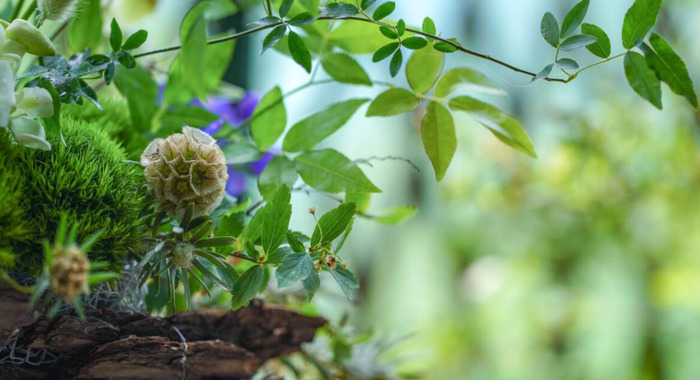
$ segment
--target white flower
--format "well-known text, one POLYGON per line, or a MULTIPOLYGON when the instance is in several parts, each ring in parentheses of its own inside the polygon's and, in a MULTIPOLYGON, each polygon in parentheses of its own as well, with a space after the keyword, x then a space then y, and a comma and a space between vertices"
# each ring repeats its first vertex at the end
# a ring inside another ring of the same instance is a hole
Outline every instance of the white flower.
POLYGON ((46 135, 43 127, 35 120, 28 118, 21 117, 12 120, 10 127, 17 142, 27 147, 45 150, 51 150, 51 144, 45 139, 46 135))
POLYGON ((15 94, 16 100, 16 106, 17 110, 13 116, 27 116, 33 118, 48 118, 54 116, 54 107, 53 100, 50 94, 46 89, 33 87, 35 88, 25 88, 15 94))

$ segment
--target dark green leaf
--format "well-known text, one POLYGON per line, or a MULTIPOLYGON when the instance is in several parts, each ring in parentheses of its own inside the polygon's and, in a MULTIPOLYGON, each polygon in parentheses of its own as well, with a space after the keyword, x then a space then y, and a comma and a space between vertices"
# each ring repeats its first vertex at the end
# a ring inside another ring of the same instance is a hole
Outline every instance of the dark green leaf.
POLYGON ((375 52, 373 56, 372 61, 376 63, 381 61, 387 58, 393 54, 399 48, 400 44, 397 42, 392 42, 382 47, 375 52))
POLYGON ((595 25, 585 23, 581 25, 581 30, 584 35, 588 35, 592 36, 596 38, 597 42, 587 46, 586 47, 590 52, 598 57, 602 58, 606 58, 610 56, 611 52, 611 44, 609 39, 606 33, 600 28, 595 25))
POLYGON ((385 26, 380 26, 380 28, 379 28, 381 33, 388 38, 393 39, 398 39, 398 35, 395 30, 389 27, 385 26))
POLYGON ((293 250, 286 246, 281 246, 265 257, 265 263, 271 265, 277 265, 281 264, 285 257, 289 255, 295 254, 293 250))
POLYGON ((110 63, 109 63, 105 70, 104 75, 104 79, 106 84, 108 85, 111 83, 115 73, 116 67, 116 65, 112 62, 110 63))
POLYGON ((400 49, 395 52, 395 53, 390 63, 390 74, 393 78, 397 75, 401 68, 403 63, 403 55, 401 50, 400 49))
POLYGON ((431 18, 427 17, 425 17, 422 26, 422 31, 425 33, 433 35, 437 34, 436 27, 434 22, 431 18))
POLYGON ((331 53, 323 57, 321 61, 324 70, 335 80, 342 83, 357 84, 371 86, 372 83, 368 75, 362 67, 353 58, 346 54, 340 53, 331 53))
POLYGON ((563 58, 558 60, 555 64, 558 67, 564 70, 575 70, 579 68, 579 66, 577 62, 571 59, 567 58, 563 58))
POLYGON ((463 111, 467 113, 487 128, 501 141, 517 150, 527 154, 533 157, 537 157, 529 137, 519 122, 515 119, 505 114, 495 107, 475 99, 467 97, 457 97, 449 101, 450 108, 455 111, 463 111))
POLYGON ((132 55, 128 53, 124 52, 123 52, 118 55, 118 60, 122 66, 126 67, 128 69, 132 69, 136 66, 136 62, 132 55))
POLYGON ((561 43, 560 48, 563 51, 570 51, 584 47, 588 46, 597 42, 596 37, 585 35, 577 35, 570 37, 565 40, 561 43))
POLYGON ((586 15, 590 2, 590 0, 583 0, 572 8, 566 16, 562 23, 561 32, 561 39, 565 38, 571 34, 580 26, 584 19, 586 15))
POLYGON ((481 73, 465 68, 458 68, 445 73, 438 82, 435 88, 435 96, 438 98, 445 98, 458 91, 472 91, 492 95, 506 96, 505 91, 481 73))
POLYGON ((279 288, 284 288, 289 286, 308 277, 313 273, 315 273, 311 256, 304 253, 292 253, 284 257, 281 264, 275 273, 278 283, 279 288))
POLYGON ((320 243, 327 242, 331 242, 341 235, 345 231, 355 214, 356 206, 354 203, 345 203, 323 215, 319 221, 315 229, 311 238, 310 244, 313 248, 320 243))
POLYGON ((427 111, 422 123, 421 130, 422 139, 426 153, 430 159, 435 171, 437 180, 440 181, 444 176, 451 162, 456 150, 456 135, 454 122, 451 114, 445 107, 436 102, 432 102, 427 106, 427 111))
MULTIPOLYGON (((110 58, 104 55, 98 54, 94 55, 92 55, 88 57, 85 61, 90 64, 96 66, 97 66, 110 62, 111 60, 110 58)), ((46 72, 46 68, 39 66, 35 66, 32 68, 41 68, 45 70, 46 72)))
POLYGON ((111 25, 110 38, 110 44, 114 52, 120 51, 122 43, 122 32, 120 27, 116 20, 117 19, 112 19, 111 25))
POLYGON ((315 272, 312 273, 312 274, 303 280, 303 285, 305 289, 308 292, 310 300, 314 295, 320 286, 320 276, 315 272))
POLYGON ((554 64, 549 64, 536 75, 531 81, 531 82, 535 82, 539 80, 547 78, 548 76, 551 72, 554 67, 554 64))
POLYGON ((654 71, 648 66, 644 56, 635 52, 628 52, 625 56, 624 62, 625 74, 630 85, 636 93, 659 109, 662 109, 660 82, 654 71))
POLYGON ((321 12, 326 16, 334 18, 340 18, 353 16, 359 13, 359 11, 356 6, 350 4, 344 3, 328 3, 325 7, 321 7, 321 12))
POLYGON ((259 20, 252 23, 252 24, 256 25, 265 26, 274 24, 278 23, 282 21, 283 20, 278 17, 274 16, 268 16, 259 20))
POLYGON ((698 103, 692 80, 689 75, 687 67, 679 55, 673 49, 664 38, 654 32, 649 40, 653 50, 646 44, 642 44, 642 49, 645 55, 647 63, 656 73, 658 78, 667 84, 674 93, 682 96, 688 100, 693 107, 698 108, 698 103))
POLYGON ((355 298, 351 290, 359 288, 359 284, 353 273, 346 269, 342 268, 337 268, 335 269, 330 269, 330 272, 336 281, 347 298, 352 301, 355 298))
POLYGON ((332 149, 326 149, 324 150, 314 151, 303 153, 295 159, 295 163, 297 170, 304 181, 310 186, 318 190, 325 191, 330 193, 349 192, 366 192, 370 193, 381 192, 366 176, 358 166, 340 153, 332 149))
POLYGON ((407 48, 410 49, 415 50, 420 49, 426 46, 427 46, 428 42, 423 38, 418 36, 413 36, 402 40, 402 45, 407 48))
POLYGON ((294 252, 301 253, 305 253, 305 247, 301 241, 297 238, 297 236, 292 233, 288 232, 287 235, 287 240, 291 248, 294 252))
POLYGON ((263 42, 263 46, 260 54, 262 55, 265 51, 274 46, 283 38, 286 33, 287 29, 287 25, 281 25, 274 28, 265 38, 263 42))
POLYGON ((224 268, 216 266, 214 269, 219 278, 231 289, 234 289, 236 281, 241 277, 232 266, 228 265, 224 268))
POLYGON ((630 49, 636 45, 639 41, 643 39, 656 23, 661 6, 662 0, 635 0, 634 4, 630 7, 625 16, 623 24, 622 37, 622 41, 624 49, 630 49))
POLYGON ((286 16, 294 3, 294 0, 282 0, 279 10, 280 17, 286 17, 286 16))
POLYGON ((436 82, 442 70, 444 59, 444 54, 429 48, 415 51, 409 60, 406 66, 406 77, 411 88, 416 94, 421 95, 427 93, 433 86, 436 82))
POLYGON ((407 90, 399 88, 393 88, 381 94, 371 103, 365 116, 392 116, 411 111, 416 109, 419 105, 420 100, 415 94, 407 90))
POLYGON ((310 24, 314 22, 315 21, 315 17, 309 13, 308 12, 304 12, 299 14, 298 14, 291 19, 289 20, 289 24, 293 26, 302 26, 310 24))
POLYGON ((243 230, 245 223, 245 212, 237 212, 230 214, 224 215, 220 220, 219 227, 216 232, 216 236, 225 236, 238 237, 243 230))
POLYGON ((361 5, 361 9, 364 10, 365 10, 371 7, 377 0, 362 0, 361 5))
POLYGON ((271 200, 276 191, 279 187, 284 185, 291 189, 299 178, 294 166, 294 163, 284 156, 275 156, 268 164, 258 178, 258 188, 264 199, 271 200))
POLYGON ((283 149, 286 152, 295 152, 311 149, 326 138, 334 133, 348 122, 355 113, 357 109, 366 103, 369 99, 354 99, 333 105, 327 109, 318 113, 314 114, 294 125, 287 134, 284 140, 283 149))
POLYGON ((232 293, 232 309, 235 310, 243 306, 247 306, 250 300, 257 295, 264 280, 264 271, 261 265, 255 265, 247 270, 236 282, 235 286, 232 293))
POLYGON ((447 43, 441 41, 434 44, 433 47, 436 50, 445 53, 453 53, 457 51, 457 48, 447 43))
POLYGON ((399 36, 403 36, 405 33, 406 29, 406 25, 404 20, 403 19, 399 19, 396 26, 397 32, 399 36))
POLYGON ((144 30, 139 30, 131 35, 124 44, 122 48, 124 50, 131 50, 139 48, 146 41, 148 36, 148 32, 144 30))
POLYGON ((311 72, 312 65, 310 53, 303 39, 299 35, 294 32, 289 32, 289 49, 293 59, 300 65, 309 73, 311 72))
POLYGON ((541 21, 541 33, 543 37, 551 46, 556 47, 558 46, 560 39, 560 34, 558 22, 553 14, 547 11, 544 15, 541 21))
POLYGON ((385 18, 394 12, 396 6, 395 2, 387 2, 377 7, 373 14, 373 19, 377 21, 381 20, 385 18))
POLYGON ((275 250, 285 240, 292 211, 292 207, 290 203, 291 197, 290 189, 285 185, 279 187, 271 202, 259 211, 263 213, 261 236, 261 241, 264 253, 269 254, 275 250))
POLYGON ((284 105, 282 92, 279 87, 275 87, 264 96, 254 111, 251 122, 251 134, 253 139, 261 150, 265 150, 275 143, 276 141, 284 131, 286 126, 286 109, 284 105))

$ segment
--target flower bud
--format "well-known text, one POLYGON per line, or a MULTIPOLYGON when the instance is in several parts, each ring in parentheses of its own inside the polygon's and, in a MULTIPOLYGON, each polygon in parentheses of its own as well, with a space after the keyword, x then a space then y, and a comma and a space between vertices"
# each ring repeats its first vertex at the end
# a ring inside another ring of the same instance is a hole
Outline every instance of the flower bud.
POLYGON ((191 267, 194 256, 194 246, 189 243, 184 242, 177 244, 173 252, 172 260, 174 265, 181 268, 187 268, 191 267))
POLYGON ((26 49, 27 53, 39 56, 53 56, 57 53, 54 44, 37 28, 30 23, 22 19, 14 19, 6 31, 6 38, 21 43, 26 49))
POLYGON ((40 12, 40 23, 47 19, 62 22, 67 21, 75 15, 76 6, 79 0, 37 0, 37 5, 40 12))
POLYGON ((160 203, 160 208, 173 217, 182 217, 189 204, 194 203, 195 207, 193 217, 210 214, 220 203, 224 196, 225 187, 228 176, 226 163, 223 153, 212 137, 197 129, 189 127, 183 127, 183 133, 174 134, 165 139, 157 139, 150 143, 142 155, 141 159, 148 186, 156 202, 160 203))

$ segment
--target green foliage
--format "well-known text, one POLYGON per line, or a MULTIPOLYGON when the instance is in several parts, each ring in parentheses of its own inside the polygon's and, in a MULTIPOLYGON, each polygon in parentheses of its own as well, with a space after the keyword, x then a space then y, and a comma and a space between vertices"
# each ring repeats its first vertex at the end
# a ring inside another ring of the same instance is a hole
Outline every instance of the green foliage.
POLYGON ((446 171, 449 166, 456 149, 456 135, 454 121, 449 111, 442 105, 432 101, 428 106, 427 111, 422 123, 421 130, 423 143, 427 154, 430 159, 435 170, 437 181, 441 180, 444 176, 446 171))
POLYGON ((132 251, 140 247, 140 235, 143 230, 140 214, 145 205, 145 198, 140 190, 143 180, 139 166, 125 162, 126 157, 121 148, 99 129, 99 125, 65 116, 61 120, 66 146, 61 143, 58 136, 48 137, 54 149, 50 151, 41 151, 10 145, 8 140, 4 139, 2 151, 15 158, 11 164, 0 166, 3 172, 0 178, 10 178, 22 195, 19 200, 24 203, 17 206, 20 212, 9 215, 8 225, 24 226, 29 225, 29 232, 6 240, 18 258, 15 270, 20 273, 38 274, 43 259, 41 241, 55 237, 61 215, 66 214, 70 222, 78 224, 77 239, 84 240, 100 228, 105 231, 95 243, 89 256, 92 261, 107 261, 111 268, 119 268, 132 251))
POLYGON ((286 126, 286 110, 283 101, 282 90, 278 87, 276 87, 264 96, 256 108, 252 117, 251 128, 251 135, 253 140, 258 146, 262 150, 269 148, 273 144, 274 144, 284 131, 286 126))
POLYGON ((656 23, 659 12, 661 8, 662 0, 635 0, 634 4, 630 7, 625 16, 623 25, 622 36, 623 47, 628 50, 632 48, 641 40, 646 36, 656 23))
POLYGON ((636 52, 630 52, 625 55, 624 65, 626 77, 635 92, 658 108, 662 110, 660 82, 654 71, 649 68, 643 55, 636 52))

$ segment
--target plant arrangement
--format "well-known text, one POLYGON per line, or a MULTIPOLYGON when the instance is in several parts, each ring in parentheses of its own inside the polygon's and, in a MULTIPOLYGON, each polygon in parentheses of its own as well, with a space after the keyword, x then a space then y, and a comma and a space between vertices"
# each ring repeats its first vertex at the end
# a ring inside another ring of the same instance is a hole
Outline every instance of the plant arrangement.
MULTIPOLYGON (((117 289, 113 309, 125 308, 121 283, 144 292, 130 307, 162 315, 213 307, 240 311, 274 282, 279 289, 304 289, 302 301, 295 290, 281 303, 303 309, 322 285, 321 276, 332 279, 350 301, 360 283, 340 253, 357 217, 393 224, 413 215, 412 207, 400 207, 379 218, 366 213, 371 194, 382 192, 363 171, 359 163, 335 149, 318 146, 345 125, 367 103, 366 117, 386 117, 421 110, 421 139, 438 181, 444 177, 456 151, 455 113, 466 113, 487 128, 499 141, 536 158, 534 145, 520 122, 482 99, 481 95, 503 95, 507 92, 486 76, 466 66, 444 71, 445 61, 466 54, 509 69, 533 82, 569 83, 599 65, 621 58, 627 80, 635 92, 661 109, 661 82, 697 108, 697 98, 684 62, 661 35, 652 32, 661 6, 661 0, 635 0, 624 18, 622 41, 625 51, 612 55, 609 36, 600 27, 584 22, 591 1, 584 0, 574 6, 560 22, 551 12, 544 15, 539 30, 553 49, 553 60, 538 72, 525 70, 462 45, 458 40, 441 36, 434 21, 426 17, 419 28, 410 26, 417 20, 391 19, 398 3, 377 0, 347 1, 292 0, 251 2, 223 0, 195 1, 178 28, 180 45, 145 51, 148 32, 141 29, 127 35, 116 18, 104 24, 101 0, 18 0, 5 5, 0 36, 0 199, 0 276, 18 292, 33 293, 31 304, 44 305, 48 318, 74 313, 84 320, 90 289, 117 289), (259 99, 250 99, 221 80, 232 62, 235 41, 256 33, 265 33, 261 54, 273 48, 292 59, 310 75, 307 83, 286 93, 276 86, 259 99), (311 87, 333 82, 351 86, 375 86, 385 89, 373 99, 348 99, 308 116, 290 126, 284 100, 311 87), (308 211, 316 226, 310 231, 299 231, 291 224, 293 192, 310 190, 340 195, 338 208, 308 211), (222 35, 211 33, 213 24, 238 12, 264 12, 250 29, 222 35), (387 61, 391 79, 404 70, 409 87, 371 78, 353 56, 371 54, 374 64, 387 61), (257 177, 257 194, 248 197, 235 182, 249 177, 257 177), (565 54, 585 47, 595 59, 581 65, 565 54), (330 79, 316 79, 322 69, 330 79), (102 38, 103 23, 109 38, 102 38)), ((326 326, 324 332, 335 355, 325 369, 307 353, 306 359, 325 373, 350 373, 343 364, 356 341, 337 326, 326 326)))

